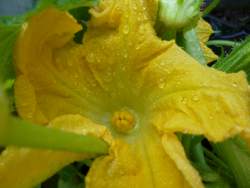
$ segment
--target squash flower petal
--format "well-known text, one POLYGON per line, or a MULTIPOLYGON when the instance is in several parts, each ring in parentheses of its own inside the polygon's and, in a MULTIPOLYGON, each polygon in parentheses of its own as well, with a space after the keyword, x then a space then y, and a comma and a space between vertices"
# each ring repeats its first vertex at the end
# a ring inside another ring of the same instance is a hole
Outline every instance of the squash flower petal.
MULTIPOLYGON (((180 158, 171 158, 162 146, 161 136, 153 129, 149 130, 149 132, 143 135, 130 146, 121 141, 117 141, 112 150, 109 156, 97 158, 92 165, 86 179, 86 186, 92 188, 107 187, 111 188, 142 187, 148 188, 157 187, 157 188, 172 187, 184 188, 193 187, 199 188, 203 187, 201 180, 198 174, 190 164, 190 163, 186 158, 185 153, 182 154, 186 161, 182 160, 184 166, 188 168, 186 170, 182 169, 179 170, 174 161, 180 158), (182 174, 186 172, 186 176, 182 174)), ((174 143, 170 140, 168 140, 168 145, 172 145, 174 143)), ((178 149, 174 147, 174 152, 178 153, 178 149)))
POLYGON ((201 18, 198 22, 197 29, 197 35, 200 41, 200 45, 204 54, 205 58, 208 64, 218 59, 218 57, 208 46, 207 48, 206 42, 208 42, 209 38, 213 33, 213 30, 210 24, 204 20, 202 19, 201 18))
MULTIPOLYGON (((189 187, 198 188, 203 187, 200 177, 186 157, 180 142, 175 138, 174 133, 179 132, 205 136, 210 140, 215 142, 223 140, 249 128, 249 102, 248 85, 244 73, 227 74, 199 64, 172 41, 163 41, 157 37, 153 26, 156 18, 157 0, 103 0, 98 7, 91 10, 92 18, 82 44, 76 44, 73 40, 74 34, 81 29, 73 17, 67 13, 52 8, 45 10, 33 17, 25 24, 17 42, 15 56, 17 75, 15 87, 15 94, 18 113, 22 118, 36 123, 47 124, 59 116, 70 114, 78 114, 106 127, 113 137, 110 154, 96 159, 87 176, 86 183, 88 188, 117 187, 172 187, 189 187)), ((0 176, 6 172, 10 175, 9 163, 0 158, 0 163, 6 165, 6 169, 1 171, 0 176)), ((42 178, 48 170, 34 163, 32 167, 41 172, 42 178)), ((60 158, 67 159, 67 155, 62 153, 60 158)), ((51 156, 58 156, 56 152, 51 152, 51 156)), ((60 167, 69 163, 60 163, 60 167)), ((16 168, 22 167, 21 162, 16 168)), ((15 156, 13 160, 20 161, 15 156)), ((29 179, 28 175, 24 179, 29 179)))

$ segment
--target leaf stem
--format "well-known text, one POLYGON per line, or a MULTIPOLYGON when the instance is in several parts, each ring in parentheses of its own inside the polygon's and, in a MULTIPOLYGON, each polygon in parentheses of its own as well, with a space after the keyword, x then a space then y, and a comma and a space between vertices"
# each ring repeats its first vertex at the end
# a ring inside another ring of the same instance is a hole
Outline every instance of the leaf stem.
POLYGON ((225 40, 211 40, 206 43, 208 46, 226 46, 233 47, 238 46, 242 43, 238 42, 225 40))
POLYGON ((18 118, 10 117, 8 126, 5 127, 4 132, 5 132, 4 136, 0 138, 0 144, 4 146, 11 145, 26 147, 46 149, 59 150, 64 150, 74 152, 84 152, 98 154, 106 154, 108 151, 108 145, 102 140, 93 136, 86 136, 62 131, 58 129, 45 127, 31 124, 24 121, 18 118))
POLYGON ((250 175, 249 177, 250 171, 250 159, 249 155, 236 144, 238 142, 233 139, 228 140, 221 143, 213 144, 213 148, 215 151, 230 168, 232 171, 234 175, 236 183, 237 183, 237 187, 250 187, 250 175))
POLYGON ((203 16, 206 16, 207 15, 219 5, 220 1, 221 0, 213 0, 205 9, 203 12, 203 16))

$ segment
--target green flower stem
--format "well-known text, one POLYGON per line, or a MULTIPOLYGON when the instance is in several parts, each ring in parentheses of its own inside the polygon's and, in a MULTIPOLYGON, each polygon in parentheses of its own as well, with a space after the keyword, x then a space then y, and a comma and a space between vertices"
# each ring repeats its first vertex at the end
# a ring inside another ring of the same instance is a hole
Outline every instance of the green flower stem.
POLYGON ((31 124, 17 118, 11 117, 9 119, 8 126, 5 126, 3 137, 0 138, 0 144, 4 146, 13 145, 23 147, 39 148, 44 149, 60 150, 64 150, 74 152, 82 152, 98 154, 106 154, 108 151, 108 145, 102 140, 93 136, 85 136, 67 132, 62 131, 58 129, 45 127, 31 124))
POLYGON ((220 1, 221 0, 213 0, 206 8, 203 12, 203 16, 206 16, 207 15, 214 9, 219 5, 220 1))
POLYGON ((211 40, 206 43, 208 46, 226 46, 233 47, 238 46, 242 43, 233 41, 221 40, 211 40))
POLYGON ((223 143, 213 144, 213 148, 218 155, 223 159, 225 163, 229 166, 233 173, 237 184, 237 187, 241 188, 245 188, 250 187, 250 157, 248 151, 237 144, 238 141, 233 139, 229 139, 231 140, 224 141, 223 143))
POLYGON ((177 39, 177 43, 184 48, 184 50, 194 58, 200 63, 204 65, 206 65, 206 61, 200 45, 199 38, 198 40, 197 34, 195 28, 191 28, 193 29, 182 30, 184 31, 178 35, 177 39))

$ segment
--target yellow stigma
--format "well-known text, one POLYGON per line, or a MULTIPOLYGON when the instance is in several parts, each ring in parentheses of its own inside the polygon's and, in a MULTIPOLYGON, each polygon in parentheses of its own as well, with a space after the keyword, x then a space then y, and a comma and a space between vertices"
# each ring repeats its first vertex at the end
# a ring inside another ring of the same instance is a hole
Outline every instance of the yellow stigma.
POLYGON ((117 131, 121 133, 127 133, 133 129, 135 125, 135 119, 133 115, 129 112, 125 111, 118 111, 120 112, 115 112, 112 117, 112 124, 113 126, 116 130, 117 131))

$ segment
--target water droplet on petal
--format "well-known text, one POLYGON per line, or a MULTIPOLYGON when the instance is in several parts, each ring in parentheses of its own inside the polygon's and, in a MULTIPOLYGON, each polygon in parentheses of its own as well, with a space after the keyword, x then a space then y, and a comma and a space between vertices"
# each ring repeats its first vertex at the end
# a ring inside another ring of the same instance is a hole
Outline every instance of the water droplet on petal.
POLYGON ((160 85, 159 83, 159 88, 162 89, 166 86, 164 85, 166 84, 162 83, 160 85))
POLYGON ((214 118, 211 114, 209 117, 210 120, 214 119, 214 118))
POLYGON ((127 25, 125 25, 123 29, 123 33, 127 35, 129 32, 129 26, 127 25))
POLYGON ((181 101, 183 104, 187 104, 187 98, 185 97, 183 97, 182 96, 181 101))
POLYGON ((126 53, 124 53, 123 56, 126 60, 128 58, 128 54, 126 53))
POLYGON ((237 83, 235 82, 231 85, 236 88, 237 87, 238 87, 237 83))
POLYGON ((198 96, 196 95, 195 94, 192 98, 193 101, 198 102, 200 100, 198 96))
POLYGON ((163 89, 164 88, 166 84, 165 79, 161 78, 159 81, 158 87, 161 89, 163 89))

